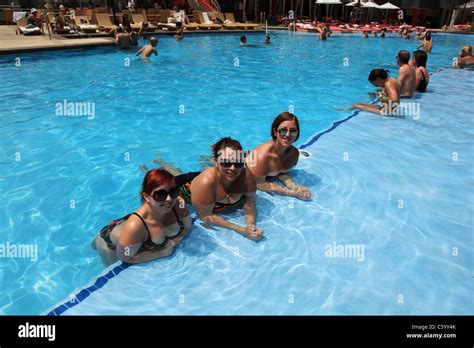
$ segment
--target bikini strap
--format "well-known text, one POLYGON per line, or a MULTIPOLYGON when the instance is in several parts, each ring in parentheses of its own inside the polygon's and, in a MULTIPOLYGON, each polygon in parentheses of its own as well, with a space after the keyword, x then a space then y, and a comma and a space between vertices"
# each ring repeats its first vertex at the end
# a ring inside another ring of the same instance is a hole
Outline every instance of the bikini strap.
POLYGON ((179 217, 176 210, 175 206, 173 206, 173 211, 176 217, 177 221, 180 226, 181 229, 185 228, 184 227, 184 225, 182 221, 179 217))
POLYGON ((138 213, 134 212, 132 214, 137 216, 142 222, 146 229, 148 234, 148 239, 152 239, 151 238, 150 232, 147 225, 145 221, 138 213))

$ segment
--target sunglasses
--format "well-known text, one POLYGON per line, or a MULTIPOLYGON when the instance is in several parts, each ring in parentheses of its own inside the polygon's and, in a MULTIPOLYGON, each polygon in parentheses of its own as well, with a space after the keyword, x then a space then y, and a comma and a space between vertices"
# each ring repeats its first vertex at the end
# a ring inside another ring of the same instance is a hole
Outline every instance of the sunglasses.
POLYGON ((278 130, 279 135, 281 136, 285 136, 288 132, 289 131, 291 137, 296 137, 298 134, 298 130, 296 129, 292 129, 288 130, 287 128, 282 128, 278 130))
POLYGON ((225 168, 231 168, 233 164, 234 165, 236 169, 240 169, 244 167, 245 163, 243 162, 238 162, 226 161, 224 160, 219 162, 222 167, 225 168))
POLYGON ((152 196, 156 202, 161 202, 165 201, 168 196, 169 195, 171 199, 176 199, 179 195, 179 189, 176 187, 172 188, 169 191, 162 189, 155 191, 152 196))

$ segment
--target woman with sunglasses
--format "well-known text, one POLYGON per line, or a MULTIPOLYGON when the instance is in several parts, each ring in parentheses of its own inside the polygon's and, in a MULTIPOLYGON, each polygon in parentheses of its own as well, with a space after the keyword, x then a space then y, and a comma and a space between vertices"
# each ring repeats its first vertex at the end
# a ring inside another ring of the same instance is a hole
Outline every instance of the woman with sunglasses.
POLYGON ((274 119, 271 128, 271 134, 272 140, 266 142, 256 147, 251 155, 247 159, 247 166, 254 175, 259 190, 276 194, 295 197, 304 200, 311 200, 312 194, 308 188, 295 184, 288 171, 297 164, 299 157, 299 150, 292 145, 298 140, 300 133, 300 128, 298 120, 295 115, 288 112, 283 112, 274 119))
POLYGON ((236 140, 228 137, 220 140, 212 146, 214 164, 216 165, 205 170, 193 179, 190 186, 191 200, 193 206, 201 220, 212 224, 218 226, 230 229, 243 235, 253 240, 258 240, 262 238, 263 234, 263 230, 255 226, 256 214, 255 198, 256 188, 255 180, 252 174, 245 166, 245 158, 241 144, 236 140), (245 214, 246 226, 240 226, 230 222, 217 213, 226 212, 242 208, 245 214))
POLYGON ((105 226, 95 239, 95 245, 106 265, 110 265, 119 259, 128 263, 136 263, 148 261, 168 256, 173 252, 174 248, 186 235, 191 225, 191 218, 187 207, 183 199, 179 195, 179 190, 176 186, 175 177, 167 171, 162 169, 154 169, 147 172, 143 181, 142 188, 140 193, 142 205, 134 212, 105 226))

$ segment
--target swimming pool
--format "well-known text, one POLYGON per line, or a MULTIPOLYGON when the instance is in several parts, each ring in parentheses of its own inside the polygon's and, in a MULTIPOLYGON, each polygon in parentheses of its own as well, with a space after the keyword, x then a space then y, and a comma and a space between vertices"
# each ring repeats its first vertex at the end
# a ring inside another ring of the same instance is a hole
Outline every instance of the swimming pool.
MULTIPOLYGON (((136 208, 142 175, 137 166, 143 162, 150 166, 157 155, 187 171, 198 169, 203 156, 209 155, 209 145, 227 134, 240 140, 245 148, 251 148, 268 138, 270 122, 279 112, 293 108, 303 127, 299 146, 336 121, 347 117, 351 113, 334 109, 366 98, 368 72, 374 67, 387 67, 396 74, 395 55, 401 49, 415 50, 416 43, 395 38, 362 40, 354 35, 321 42, 313 36, 278 32, 272 34, 273 46, 253 48, 238 46, 238 35, 187 36, 181 43, 170 37, 160 38, 158 58, 147 64, 126 59, 132 56, 110 48, 49 53, 21 56, 21 66, 16 67, 14 56, 0 57, 0 74, 6 77, 0 87, 2 122, 0 130, 2 178, 0 185, 0 229, 4 242, 38 245, 38 260, 6 258, 0 267, 3 289, 0 300, 1 314, 40 314, 92 280, 104 268, 89 243, 98 230, 109 221, 136 208), (66 101, 95 103, 95 116, 56 116, 57 104, 66 101)), ((307 148, 314 156, 302 162, 296 173, 299 180, 314 189, 317 199, 310 204, 259 193, 259 216, 268 238, 257 244, 230 232, 195 230, 171 258, 133 267, 120 274, 138 274, 127 282, 144 289, 140 296, 154 294, 153 305, 134 301, 124 295, 128 306, 137 303, 141 313, 289 313, 293 314, 420 313, 468 313, 472 300, 468 273, 472 244, 472 198, 465 196, 472 184, 472 165, 456 173, 459 186, 450 185, 450 173, 441 172, 435 167, 408 161, 411 147, 402 148, 407 159, 401 168, 414 167, 419 175, 433 176, 433 184, 444 185, 443 190, 428 191, 436 202, 457 197, 458 206, 442 205, 442 216, 437 209, 397 216, 385 215, 396 198, 385 191, 391 167, 346 168, 327 156, 340 145, 336 130, 320 139, 330 142, 319 150, 318 146, 307 148), (366 252, 365 261, 324 257, 322 249, 333 242, 370 245, 374 253, 366 252), (411 306, 397 304, 398 294, 410 298, 410 290, 397 290, 402 282, 413 285, 413 294, 419 297, 428 280, 434 284, 426 294, 427 301, 411 306), (459 244, 459 258, 447 262, 439 252, 459 244), (341 185, 353 181, 360 187, 363 200, 349 201, 355 187, 341 185), (452 301, 444 301, 447 291, 445 284, 459 284, 452 301), (357 178, 369 168, 380 175, 367 182, 357 178), (416 239, 396 232, 413 225, 416 239), (438 248, 428 242, 428 250, 419 248, 430 238, 442 244, 438 248), (186 296, 185 307, 171 304, 181 295, 186 296), (454 229, 454 242, 447 243, 446 229, 454 229), (402 267, 422 255, 411 271, 402 267), (431 223, 434 214, 448 225, 431 223), (160 282, 145 283, 151 273, 160 282), (354 240, 352 236, 361 230, 366 231, 354 240), (390 302, 383 294, 383 288, 390 293, 390 302), (386 270, 393 265, 393 275, 386 270), (378 283, 378 287, 361 286, 378 283)), ((444 125, 445 111, 462 118, 456 111, 467 106, 470 91, 443 98, 443 85, 432 81, 434 92, 419 99, 435 117, 405 124, 396 132, 401 144, 410 131, 416 148, 416 131, 426 131, 425 147, 437 134, 449 144, 458 144, 468 164, 472 164, 472 120, 444 125), (456 132, 460 127, 469 133, 459 136, 456 132), (447 107, 443 112, 437 102, 447 107)), ((428 63, 431 71, 448 65, 470 37, 438 34, 428 63)), ((365 130, 381 131, 372 121, 344 136, 360 141, 353 146, 365 148, 375 159, 380 145, 376 139, 365 144, 362 140, 382 135, 365 130)), ((453 90, 473 82, 470 72, 453 72, 457 79, 450 79, 450 71, 442 71, 439 76, 453 90)), ((423 206, 423 192, 407 191, 404 199, 423 206)), ((70 311, 103 313, 94 301, 90 308, 78 306, 70 311)), ((261 34, 248 35, 250 43, 264 40, 261 34)), ((109 313, 124 313, 120 305, 109 313)), ((390 144, 393 154, 397 149, 396 142, 390 144)), ((401 175, 399 185, 409 182, 401 175)), ((397 120, 383 121, 398 126, 397 120)), ((385 155, 394 163, 398 158, 385 155)), ((344 131, 347 123, 336 129, 344 131)))

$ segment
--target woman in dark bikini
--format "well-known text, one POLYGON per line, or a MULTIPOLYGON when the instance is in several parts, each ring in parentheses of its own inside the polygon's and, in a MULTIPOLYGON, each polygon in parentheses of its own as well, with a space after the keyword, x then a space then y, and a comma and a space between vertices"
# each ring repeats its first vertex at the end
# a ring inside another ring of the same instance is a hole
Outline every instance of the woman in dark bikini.
POLYGON ((298 140, 300 133, 300 129, 298 120, 295 115, 288 112, 283 112, 274 119, 271 128, 271 135, 272 139, 256 147, 247 159, 247 166, 251 171, 255 177, 259 190, 286 196, 290 196, 305 200, 311 200, 312 195, 310 190, 293 182, 288 170, 297 165, 299 157, 299 150, 292 145, 298 140))
POLYGON ((430 77, 426 67, 428 56, 426 52, 421 50, 414 51, 414 57, 412 60, 412 64, 416 70, 416 91, 421 92, 426 92, 430 77))
POLYGON ((243 235, 248 238, 255 240, 261 239, 263 235, 263 230, 255 226, 256 220, 256 208, 255 204, 256 182, 250 170, 245 167, 245 156, 242 147, 238 141, 230 138, 223 138, 212 146, 213 156, 215 166, 205 170, 192 181, 190 189, 192 193, 191 198, 192 204, 201 220, 212 224, 218 226, 230 229, 243 235), (246 226, 235 225, 216 213, 224 210, 228 211, 230 208, 234 209, 243 208, 245 214, 246 226))
POLYGON ((134 212, 114 221, 102 229, 95 239, 95 245, 105 264, 109 265, 119 260, 129 263, 136 263, 148 261, 163 257, 169 256, 187 233, 191 225, 191 218, 187 207, 183 199, 179 195, 179 190, 176 186, 175 177, 164 169, 154 169, 147 172, 142 185, 141 196, 142 206, 134 212))
POLYGON ((256 214, 255 200, 256 186, 255 179, 249 169, 245 167, 245 160, 246 154, 238 141, 227 137, 220 140, 212 146, 214 166, 208 168, 200 172, 183 173, 172 165, 159 159, 153 161, 175 175, 176 184, 180 191, 181 196, 187 203, 191 203, 202 221, 218 226, 230 229, 243 235, 248 238, 255 240, 261 239, 263 235, 263 230, 255 226, 256 214), (235 211, 242 208, 245 214, 246 226, 240 226, 230 222, 219 214, 235 211))

